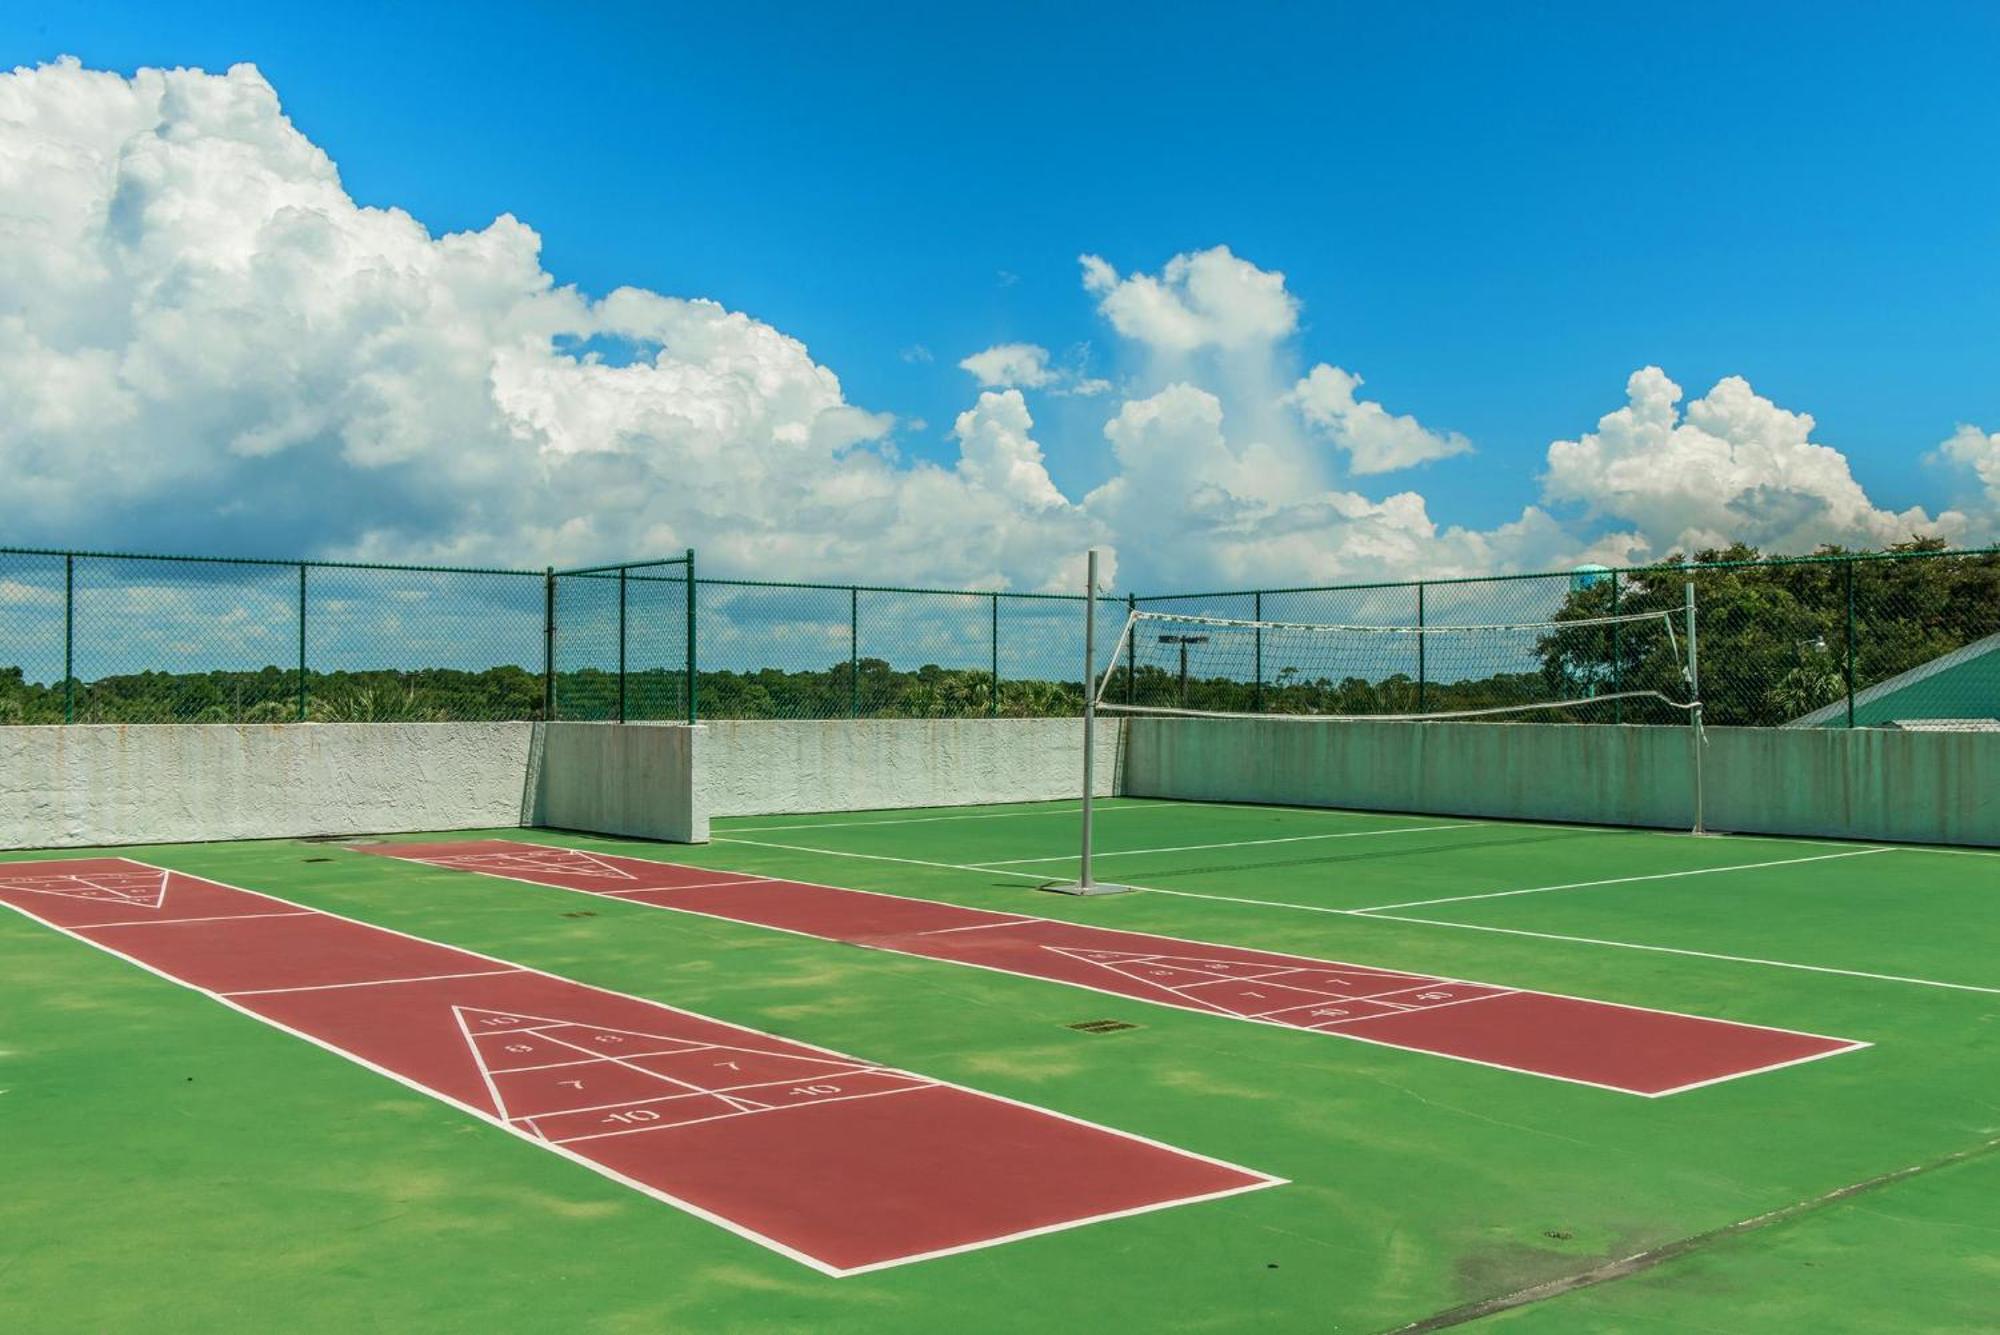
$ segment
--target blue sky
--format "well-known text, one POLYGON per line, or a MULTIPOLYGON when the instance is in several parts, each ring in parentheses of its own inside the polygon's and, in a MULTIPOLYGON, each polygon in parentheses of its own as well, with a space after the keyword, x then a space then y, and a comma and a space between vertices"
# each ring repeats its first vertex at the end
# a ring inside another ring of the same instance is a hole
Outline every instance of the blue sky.
MULTIPOLYGON (((1174 256, 1220 245, 1283 280, 1302 315, 1273 354, 1293 376, 1324 360, 1365 377, 1366 396, 1475 446, 1373 488, 1419 487, 1437 521, 1483 529, 1512 520, 1535 495, 1549 442, 1576 437, 1625 401, 1626 376, 1657 364, 1694 398, 1730 374, 1818 424, 1812 438, 1841 450, 1876 507, 1940 509, 1956 497, 1926 457, 1963 422, 2000 431, 2000 104, 1992 78, 2000 9, 1976 5, 1831 10, 1825 6, 1685 6, 1639 16, 1615 6, 1019 6, 615 5, 349 6, 329 17, 272 5, 103 5, 0 16, 0 64, 34 64, 70 53, 95 70, 255 62, 300 132, 330 155, 355 203, 406 209, 434 233, 480 228, 510 212, 539 233, 547 272, 595 297, 622 285, 721 302, 804 342, 856 406, 901 418, 895 448, 949 465, 960 449, 949 428, 976 388, 957 361, 995 343, 1034 342, 1064 361, 1088 344, 1090 374, 1139 379, 1146 350, 1119 339, 1079 280, 1078 255, 1099 254, 1122 274, 1156 273, 1174 256)), ((1075 497, 1113 474, 1102 431, 1122 396, 1030 398, 1050 478, 1075 497)))

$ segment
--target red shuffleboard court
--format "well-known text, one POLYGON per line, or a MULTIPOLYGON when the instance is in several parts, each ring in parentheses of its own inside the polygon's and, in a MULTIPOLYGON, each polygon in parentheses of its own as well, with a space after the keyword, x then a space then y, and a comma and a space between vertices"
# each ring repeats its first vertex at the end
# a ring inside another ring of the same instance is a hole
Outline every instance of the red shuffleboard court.
POLYGON ((470 1113, 524 1139, 833 1276, 859 1273, 1122 1216, 1279 1185, 1279 1179, 1088 1122, 284 901, 122 858, 0 863, 0 904, 470 1113))
POLYGON ((359 851, 602 895, 819 938, 1080 986, 1123 997, 1431 1054, 1654 1098, 1867 1047, 1863 1042, 1543 992, 1117 930, 900 897, 517 841, 480 840, 355 846, 359 851))

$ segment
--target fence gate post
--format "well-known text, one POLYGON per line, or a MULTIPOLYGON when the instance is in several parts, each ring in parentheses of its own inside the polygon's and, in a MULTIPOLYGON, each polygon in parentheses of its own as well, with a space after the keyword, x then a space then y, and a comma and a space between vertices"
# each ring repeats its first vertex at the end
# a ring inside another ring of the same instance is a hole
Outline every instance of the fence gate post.
POLYGON ((858 587, 850 585, 850 692, 850 718, 858 717, 860 698, 858 675, 858 587))
POLYGON ((74 554, 65 554, 65 563, 64 720, 66 724, 74 723, 75 707, 74 691, 75 679, 73 661, 74 635, 74 554))
POLYGON ((1855 728, 1856 635, 1854 560, 1850 559, 1844 563, 1845 603, 1845 642, 1844 665, 1847 728, 1855 728))
POLYGON ((697 667, 698 663, 697 640, 697 606, 698 588, 695 571, 695 550, 689 547, 685 552, 685 585, 686 625, 685 638, 686 722, 692 726, 698 719, 697 667))
POLYGON ((1000 685, 998 664, 999 634, 999 611, 998 592, 990 595, 991 625, 991 671, 990 716, 998 717, 1000 713, 1000 685))
POLYGON ((1262 590, 1253 593, 1253 620, 1258 623, 1254 633, 1254 673, 1253 712, 1262 713, 1264 706, 1263 635, 1262 590))
POLYGON ((618 664, 617 719, 621 724, 627 722, 627 641, 628 571, 621 566, 618 573, 618 664))
POLYGON ((301 562, 298 568, 298 667, 297 722, 306 722, 308 710, 307 663, 307 563, 301 562))
MULTIPOLYGON (((1612 665, 1612 689, 1615 696, 1622 692, 1621 624, 1614 622, 1610 629, 1610 642, 1612 665)), ((1620 600, 1619 571, 1614 569, 1610 574, 1610 614, 1614 617, 1619 616, 1620 600)), ((1614 698, 1614 723, 1622 723, 1623 698, 1614 698)))
POLYGON ((544 628, 543 717, 545 721, 554 721, 556 706, 555 661, 556 639, 556 577, 552 566, 545 569, 545 621, 544 628))
MULTIPOLYGON (((1136 595, 1128 593, 1126 601, 1128 614, 1127 626, 1131 633, 1125 636, 1127 652, 1126 657, 1126 705, 1136 704, 1136 629, 1131 629, 1131 619, 1136 610, 1136 595)), ((1086 681, 1086 692, 1093 690, 1093 684, 1086 681)))
POLYGON ((1425 712, 1427 695, 1427 638, 1425 633, 1426 619, 1426 584, 1419 581, 1416 586, 1417 598, 1417 645, 1418 651, 1417 674, 1418 678, 1417 707, 1419 713, 1425 712))

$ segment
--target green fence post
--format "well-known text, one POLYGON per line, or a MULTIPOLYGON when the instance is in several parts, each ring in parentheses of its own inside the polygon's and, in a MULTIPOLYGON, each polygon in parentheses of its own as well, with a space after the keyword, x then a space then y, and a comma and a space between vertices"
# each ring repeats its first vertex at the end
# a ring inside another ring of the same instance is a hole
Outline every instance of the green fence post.
POLYGON ((297 722, 306 722, 308 707, 307 666, 307 563, 301 562, 298 569, 298 667, 297 722))
POLYGON ((1262 590, 1253 592, 1253 620, 1259 623, 1254 632, 1255 685, 1253 695, 1253 712, 1263 713, 1263 694, 1264 684, 1263 663, 1262 590))
MULTIPOLYGON (((1127 636, 1126 675, 1126 702, 1128 706, 1136 703, 1136 651, 1137 631, 1132 626, 1131 618, 1136 609, 1136 596, 1128 592, 1127 599, 1128 620, 1127 626, 1131 633, 1127 636)), ((1086 683, 1087 693, 1092 687, 1092 683, 1086 683)))
POLYGON ((64 720, 66 724, 74 723, 75 708, 74 689, 75 681, 73 661, 74 635, 74 554, 65 554, 65 597, 64 720))
MULTIPOLYGON (((1614 695, 1622 692, 1622 677, 1621 626, 1614 622, 1610 629, 1610 643, 1612 666, 1611 678, 1614 695)), ((1610 614, 1614 617, 1619 616, 1620 598, 1619 572, 1615 570, 1611 571, 1610 614)), ((1622 723, 1623 699, 1614 699, 1614 723, 1622 723)))
POLYGON ((991 629, 990 645, 991 649, 991 681, 990 716, 998 717, 1000 710, 1000 685, 998 664, 999 632, 999 595, 995 593, 990 595, 991 629))
POLYGON ((858 675, 858 587, 850 585, 850 717, 859 717, 860 699, 858 675))
POLYGON ((621 567, 618 573, 618 664, 617 719, 621 724, 627 722, 627 643, 628 571, 621 567))
POLYGON ((1418 678, 1417 709, 1419 713, 1424 712, 1427 698, 1427 644, 1424 630, 1426 623, 1426 585, 1421 581, 1416 584, 1417 598, 1417 674, 1418 678))
POLYGON ((685 581, 686 627, 685 637, 686 721, 690 726, 698 721, 697 669, 698 665, 697 640, 697 605, 698 589, 695 570, 695 550, 689 547, 685 552, 685 581))
POLYGON ((1854 562, 1851 558, 1844 564, 1845 602, 1845 683, 1847 728, 1855 728, 1856 635, 1854 562))
POLYGON ((546 567, 545 572, 544 678, 543 717, 545 721, 554 721, 556 708, 555 657, 557 627, 556 618, 556 578, 553 567, 546 567))

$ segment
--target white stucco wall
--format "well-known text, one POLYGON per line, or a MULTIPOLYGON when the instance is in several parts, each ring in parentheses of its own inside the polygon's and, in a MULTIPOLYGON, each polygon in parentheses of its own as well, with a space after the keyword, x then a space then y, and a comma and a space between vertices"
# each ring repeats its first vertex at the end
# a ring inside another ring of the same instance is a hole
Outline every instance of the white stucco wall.
POLYGON ((551 827, 678 842, 706 842, 709 836, 705 786, 697 781, 707 750, 707 726, 634 723, 557 722, 546 726, 533 789, 536 796, 527 823, 551 827))
MULTIPOLYGON (((709 813, 718 816, 1048 800, 1079 797, 1082 779, 1082 727, 1079 719, 817 720, 813 721, 715 721, 707 724, 698 770, 709 813)), ((1096 758, 1097 793, 1108 795, 1117 790, 1123 723, 1100 720, 1096 758)))
MULTIPOLYGON (((1686 728, 1627 726, 1499 723, 1242 720, 1143 718, 1129 722, 1124 792, 1137 796, 1307 805, 1597 824, 1686 828, 1693 820, 1692 744, 1686 728)), ((2000 734, 1898 732, 1887 730, 1710 728, 1703 756, 1704 820, 1709 830, 1965 844, 2000 844, 2000 734)))
POLYGON ((58 847, 508 826, 521 821, 534 723, 182 725, 94 725, 0 728, 0 848, 58 847))

